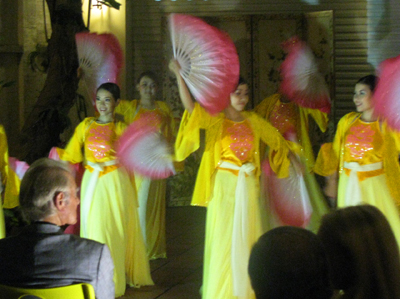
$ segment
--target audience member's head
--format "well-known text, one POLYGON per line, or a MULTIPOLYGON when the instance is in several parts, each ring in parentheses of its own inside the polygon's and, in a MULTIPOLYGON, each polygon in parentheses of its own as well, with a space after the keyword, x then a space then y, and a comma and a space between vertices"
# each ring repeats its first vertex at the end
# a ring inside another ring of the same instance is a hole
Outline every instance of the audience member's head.
POLYGON ((400 298, 400 262, 398 245, 390 226, 384 215, 375 207, 368 205, 363 205, 340 209, 324 216, 318 234, 326 250, 332 283, 334 288, 344 292, 343 298, 365 299, 372 298, 387 299, 400 298))
POLYGON ((73 224, 77 222, 77 208, 79 201, 76 195, 77 189, 74 179, 68 170, 67 166, 60 162, 46 158, 42 158, 34 162, 27 171, 21 182, 20 193, 20 197, 19 195, 21 211, 24 217, 28 222, 43 221, 51 222, 58 225, 73 224))
POLYGON ((262 235, 252 249, 249 262, 249 272, 251 283, 256 295, 256 299, 327 299, 331 297, 332 293, 329 282, 328 273, 328 268, 324 251, 321 243, 317 236, 313 233, 304 229, 290 226, 282 226, 274 229, 262 235))

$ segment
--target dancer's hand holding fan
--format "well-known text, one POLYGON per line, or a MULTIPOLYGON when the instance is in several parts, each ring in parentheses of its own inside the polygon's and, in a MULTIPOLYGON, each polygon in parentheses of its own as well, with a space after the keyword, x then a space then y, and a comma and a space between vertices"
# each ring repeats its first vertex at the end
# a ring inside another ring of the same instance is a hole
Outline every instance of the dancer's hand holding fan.
POLYGON ((169 18, 170 31, 174 57, 178 62, 180 66, 180 73, 193 96, 206 110, 212 114, 220 112, 226 108, 229 104, 230 98, 230 94, 236 87, 239 76, 239 61, 235 46, 231 39, 227 34, 197 18, 189 15, 177 14, 171 14, 169 18))
POLYGON ((331 104, 329 90, 323 76, 319 73, 317 63, 311 49, 307 46, 305 42, 301 41, 297 37, 293 37, 282 44, 283 49, 288 53, 286 59, 282 62, 280 71, 282 79, 280 87, 281 93, 287 96, 292 101, 303 107, 307 108, 318 109, 326 113, 330 113, 331 104))
POLYGON ((154 127, 139 119, 130 125, 119 139, 117 146, 117 155, 120 161, 129 171, 133 171, 152 179, 163 179, 175 174, 172 151, 165 139, 163 137, 154 127))

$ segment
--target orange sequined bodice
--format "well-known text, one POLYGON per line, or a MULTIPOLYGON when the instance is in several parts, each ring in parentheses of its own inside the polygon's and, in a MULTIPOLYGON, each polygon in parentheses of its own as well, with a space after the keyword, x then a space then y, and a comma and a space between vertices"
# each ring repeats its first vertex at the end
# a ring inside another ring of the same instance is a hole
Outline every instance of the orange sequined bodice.
POLYGON ((118 139, 115 131, 115 126, 113 122, 106 124, 100 124, 93 122, 89 127, 86 134, 85 149, 85 155, 87 160, 93 162, 102 162, 116 159, 115 158, 114 142, 118 139))
POLYGON ((298 113, 297 108, 295 104, 291 102, 287 103, 282 103, 279 99, 275 104, 269 117, 270 123, 287 139, 289 133, 296 133, 296 128, 298 124, 298 113))
POLYGON ((358 118, 354 122, 346 133, 345 136, 344 159, 345 162, 357 162, 362 165, 379 162, 383 161, 384 142, 382 134, 380 130, 380 125, 379 121, 367 123, 358 118))
POLYGON ((249 122, 245 120, 241 122, 235 122, 228 119, 224 119, 223 129, 221 142, 222 147, 221 160, 227 161, 235 164, 240 166, 247 162, 253 162, 253 156, 254 150, 253 146, 254 142, 254 136, 251 128, 249 122))
POLYGON ((151 125, 159 130, 161 130, 161 129, 163 125, 166 121, 164 118, 164 116, 163 112, 159 109, 155 109, 151 110, 142 108, 140 108, 137 115, 134 120, 134 121, 139 120, 143 120, 146 124, 150 124, 151 125))

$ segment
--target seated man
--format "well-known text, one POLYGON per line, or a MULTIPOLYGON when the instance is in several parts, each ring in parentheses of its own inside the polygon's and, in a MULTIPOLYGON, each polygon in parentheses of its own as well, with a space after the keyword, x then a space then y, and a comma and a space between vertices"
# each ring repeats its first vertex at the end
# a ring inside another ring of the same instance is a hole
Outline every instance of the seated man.
POLYGON ((97 299, 107 299, 114 298, 113 263, 108 247, 92 240, 84 239, 74 235, 64 234, 60 226, 68 224, 74 224, 77 220, 77 207, 79 203, 77 196, 77 187, 72 176, 61 162, 44 158, 33 163, 26 173, 21 183, 20 196, 21 211, 25 219, 31 223, 19 235, 6 238, 0 240, 0 284, 21 287, 40 288, 62 286, 84 282, 91 284, 94 288, 97 299))
POLYGON ((273 229, 261 236, 252 249, 249 262, 249 272, 251 283, 256 295, 256 299, 330 299, 333 293, 330 287, 327 262, 324 250, 321 243, 315 234, 302 228, 288 226, 284 226, 273 229))

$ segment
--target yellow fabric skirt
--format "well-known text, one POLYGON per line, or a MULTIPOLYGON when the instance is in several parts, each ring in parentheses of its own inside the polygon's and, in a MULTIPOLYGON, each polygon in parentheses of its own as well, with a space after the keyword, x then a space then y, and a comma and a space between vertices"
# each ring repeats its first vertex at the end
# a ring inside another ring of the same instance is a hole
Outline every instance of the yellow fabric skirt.
MULTIPOLYGON (((235 202, 235 191, 238 177, 229 170, 217 169, 214 179, 214 186, 212 198, 207 208, 206 230, 202 295, 202 299, 222 299, 239 298, 233 295, 233 290, 231 260, 231 253, 232 237, 235 202)), ((261 223, 261 206, 259 202, 259 189, 258 180, 253 176, 247 176, 246 180, 248 191, 248 247, 250 252, 253 245, 263 233, 261 223)), ((255 298, 255 294, 250 287, 247 292, 246 296, 240 298, 251 299, 255 298)), ((247 275, 248 282, 250 286, 250 281, 247 275)))
POLYGON ((351 198, 346 198, 346 191, 349 180, 349 177, 344 170, 340 175, 339 179, 338 194, 338 202, 337 204, 338 208, 357 205, 360 204, 369 204, 378 208, 386 217, 391 226, 397 241, 400 247, 400 219, 397 207, 396 208, 395 202, 390 193, 387 182, 387 178, 385 173, 376 176, 370 177, 358 182, 361 194, 360 198, 356 198, 355 196, 351 196, 351 198))
MULTIPOLYGON (((166 258, 166 226, 165 222, 166 212, 166 180, 152 180, 149 187, 147 199, 139 199, 139 203, 146 202, 146 219, 140 223, 146 223, 146 238, 147 254, 149 259, 166 258)), ((142 176, 135 174, 136 189, 139 191, 141 187, 144 178, 142 176)))
POLYGON ((319 185, 313 173, 306 173, 304 176, 304 180, 308 191, 311 205, 313 210, 310 221, 306 228, 316 233, 318 231, 321 221, 322 216, 329 212, 329 207, 327 203, 319 185))
MULTIPOLYGON (((93 197, 89 211, 81 211, 81 215, 87 214, 87 234, 89 238, 105 244, 109 247, 114 264, 114 280, 116 297, 121 296, 125 293, 126 283, 136 286, 145 285, 154 285, 150 273, 150 269, 147 257, 143 238, 140 230, 140 226, 137 213, 136 194, 133 189, 128 175, 123 168, 119 168, 99 177, 94 192, 93 197)), ((85 191, 92 175, 90 171, 86 170, 82 182, 82 191, 81 198, 85 198, 85 191)))

